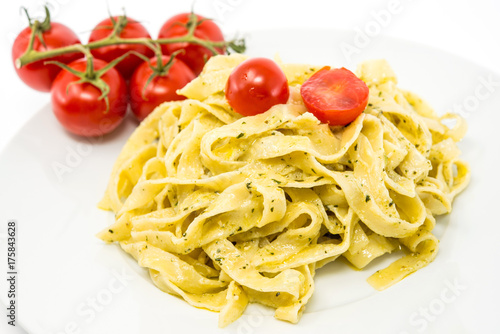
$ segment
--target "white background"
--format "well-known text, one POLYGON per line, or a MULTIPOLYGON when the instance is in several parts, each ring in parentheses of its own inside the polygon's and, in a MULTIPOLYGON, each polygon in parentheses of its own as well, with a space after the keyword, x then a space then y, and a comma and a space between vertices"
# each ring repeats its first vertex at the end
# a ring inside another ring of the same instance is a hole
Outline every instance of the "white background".
MULTIPOLYGON (((468 59, 500 74, 500 0, 442 0, 395 0, 321 1, 315 0, 297 1, 244 0, 196 0, 195 11, 205 16, 215 19, 228 37, 256 30, 293 27, 298 28, 335 28, 364 31, 374 22, 379 22, 380 34, 391 36, 434 47, 468 59), (388 10, 391 2, 399 3, 397 14, 392 14, 388 17, 381 14, 388 10)), ((0 149, 2 149, 26 121, 51 99, 49 94, 35 92, 23 84, 17 77, 13 68, 10 52, 14 38, 28 23, 18 8, 25 5, 34 16, 42 14, 42 0, 4 1, 0 15, 0 96, 2 117, 0 123, 0 149)), ((164 20, 177 13, 189 11, 192 5, 192 1, 110 0, 106 2, 94 0, 48 0, 52 7, 53 20, 67 25, 77 32, 84 43, 93 26, 108 15, 108 7, 112 14, 119 14, 124 7, 128 15, 144 23, 154 38, 164 20)), ((2 310, 0 320, 0 332, 17 334, 26 332, 7 326, 2 310)), ((344 64, 330 64, 334 66, 341 66, 344 64)))

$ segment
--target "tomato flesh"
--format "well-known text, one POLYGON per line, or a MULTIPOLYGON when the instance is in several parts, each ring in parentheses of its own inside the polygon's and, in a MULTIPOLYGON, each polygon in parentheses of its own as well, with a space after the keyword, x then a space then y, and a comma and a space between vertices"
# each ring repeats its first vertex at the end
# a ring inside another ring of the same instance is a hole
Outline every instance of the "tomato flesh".
POLYGON ((366 84, 353 73, 346 68, 331 69, 328 67, 324 67, 308 79, 301 87, 301 95, 307 110, 316 116, 320 121, 333 125, 347 125, 356 119, 364 110, 368 102, 369 90, 366 84))
MULTIPOLYGON (((63 126, 69 131, 77 135, 89 137, 103 135, 112 131, 120 124, 126 112, 128 101, 126 83, 122 76, 113 67, 100 77, 109 85, 110 89, 108 94, 109 108, 108 110, 105 100, 100 98, 102 93, 98 88, 89 83, 74 83, 80 79, 73 74, 65 70, 61 71, 54 81, 51 93, 51 98, 53 111, 56 117, 63 126)), ((72 68, 80 72, 85 71, 87 65, 85 59, 79 59, 68 65, 72 68)), ((98 59, 94 59, 94 69, 98 70, 104 67, 107 63, 98 59)))
MULTIPOLYGON (((131 100, 131 108, 137 119, 141 121, 147 116, 160 104, 167 101, 184 100, 186 97, 177 94, 177 90, 182 88, 188 83, 195 78, 195 75, 188 66, 178 59, 174 60, 166 75, 156 76, 147 84, 148 80, 153 73, 151 66, 155 67, 157 64, 157 57, 151 59, 151 65, 145 62, 138 67, 131 78, 129 85, 129 93, 131 100)), ((169 56, 162 56, 163 64, 166 64, 170 58, 169 56)))
POLYGON ((228 79, 226 86, 225 95, 229 103, 234 110, 244 116, 249 116, 259 114, 266 111, 276 104, 282 104, 286 103, 289 97, 289 89, 287 79, 280 67, 272 60, 265 58, 251 58, 241 63, 233 70, 228 79))
MULTIPOLYGON (((144 55, 149 58, 153 56, 154 52, 150 48, 145 45, 139 44, 118 44, 101 47, 91 50, 92 54, 97 58, 106 61, 108 63, 130 51, 134 51, 144 55)), ((127 23, 118 36, 125 39, 140 38, 151 38, 150 34, 142 24, 127 16, 127 23)), ((116 65, 116 69, 127 79, 132 75, 134 71, 143 61, 142 59, 134 55, 130 55, 116 65)), ((113 24, 110 17, 102 21, 93 29, 89 39, 89 43, 103 39, 109 36, 113 30, 113 24)), ((112 18, 117 22, 118 17, 112 18)))

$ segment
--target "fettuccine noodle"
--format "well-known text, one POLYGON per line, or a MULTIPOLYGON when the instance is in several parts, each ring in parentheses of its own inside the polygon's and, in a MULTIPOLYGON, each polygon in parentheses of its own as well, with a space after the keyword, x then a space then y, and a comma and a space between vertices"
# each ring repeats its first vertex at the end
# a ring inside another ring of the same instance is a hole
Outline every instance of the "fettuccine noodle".
POLYGON ((389 287, 432 261, 438 252, 438 240, 432 233, 435 223, 434 216, 450 212, 453 198, 465 188, 469 180, 468 166, 459 157, 460 152, 456 144, 465 134, 466 124, 459 116, 451 114, 439 116, 415 94, 398 89, 394 72, 384 60, 361 63, 357 75, 369 85, 370 94, 368 107, 354 122, 344 127, 331 127, 318 121, 304 106, 298 92, 300 85, 320 67, 280 64, 288 79, 292 95, 287 104, 277 105, 257 116, 243 117, 233 112, 224 97, 224 88, 231 70, 247 57, 239 55, 212 57, 199 77, 180 91, 188 100, 162 104, 142 123, 129 139, 115 163, 106 193, 99 207, 116 212, 116 222, 98 235, 103 241, 116 242, 143 267, 148 268, 153 282, 162 290, 182 298, 194 306, 220 312, 219 326, 223 327, 237 319, 251 301, 275 308, 275 318, 294 323, 298 321, 314 289, 314 276, 317 269, 342 256, 357 268, 362 268, 381 255, 402 248, 407 254, 386 268, 375 273, 367 281, 379 291, 389 287), (456 122, 453 129, 443 124, 444 119, 456 122))

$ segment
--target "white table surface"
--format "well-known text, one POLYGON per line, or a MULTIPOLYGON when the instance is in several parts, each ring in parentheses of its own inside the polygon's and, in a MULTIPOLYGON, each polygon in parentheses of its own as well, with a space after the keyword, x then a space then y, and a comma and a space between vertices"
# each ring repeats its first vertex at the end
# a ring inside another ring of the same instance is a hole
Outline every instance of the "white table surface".
MULTIPOLYGON (((260 0, 196 0, 195 11, 202 15, 216 19, 227 36, 232 36, 236 33, 244 34, 256 29, 295 28, 334 28, 363 31, 377 24, 382 34, 434 47, 460 56, 489 68, 493 72, 500 73, 500 0, 374 0, 342 1, 296 0, 282 1, 260 0), (385 15, 392 6, 397 7, 397 13, 385 15)), ((53 20, 67 25, 80 35, 82 41, 86 41, 93 26, 108 15, 108 8, 116 16, 124 7, 128 15, 144 23, 152 36, 156 36, 158 29, 165 20, 176 13, 190 11, 192 1, 114 0, 101 1, 95 0, 16 0, 3 3, 0 13, 0 96, 2 117, 0 123, 0 151, 26 121, 50 100, 50 94, 33 91, 18 79, 12 66, 11 49, 14 38, 28 23, 18 8, 25 6, 34 16, 42 14, 42 3, 47 2, 52 5, 53 20)), ((0 319, 0 333, 26 334, 21 328, 8 326, 3 315, 0 319)), ((0 222, 3 231, 5 222, 0 222)))

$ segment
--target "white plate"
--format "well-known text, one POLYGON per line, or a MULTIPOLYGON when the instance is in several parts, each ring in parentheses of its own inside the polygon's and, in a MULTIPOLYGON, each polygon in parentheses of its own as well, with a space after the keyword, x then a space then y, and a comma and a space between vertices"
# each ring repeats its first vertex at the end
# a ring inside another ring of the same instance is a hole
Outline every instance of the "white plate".
MULTIPOLYGON (((418 93, 432 104, 440 113, 461 108, 469 123, 469 132, 460 146, 472 170, 471 185, 456 199, 452 214, 439 218, 436 233, 441 238, 441 250, 433 263, 384 292, 376 292, 364 281, 368 276, 394 259, 388 258, 373 263, 365 271, 354 271, 340 261, 318 271, 315 292, 299 324, 294 325, 274 320, 272 310, 252 304, 240 319, 223 330, 217 329, 217 313, 194 308, 177 298, 162 292, 153 285, 145 271, 115 245, 106 245, 94 236, 113 221, 112 214, 98 210, 96 204, 104 191, 112 165, 123 144, 136 126, 131 118, 113 134, 96 142, 74 137, 63 131, 46 105, 19 132, 0 157, 0 220, 4 229, 9 218, 17 221, 18 259, 18 322, 30 333, 131 333, 188 331, 251 333, 285 329, 289 333, 306 333, 326 329, 338 332, 416 333, 425 329, 440 332, 479 332, 493 329, 500 300, 497 237, 500 233, 497 210, 499 133, 500 77, 486 69, 441 51, 393 39, 378 37, 351 59, 346 59, 340 48, 342 42, 354 44, 355 33, 340 31, 292 31, 256 31, 248 36, 248 54, 271 57, 277 52, 285 62, 314 63, 352 68, 362 59, 387 58, 400 80, 400 86, 418 93)), ((7 304, 6 281, 1 279, 0 300, 7 304)), ((6 250, 6 239, 2 238, 1 252, 6 250)))

